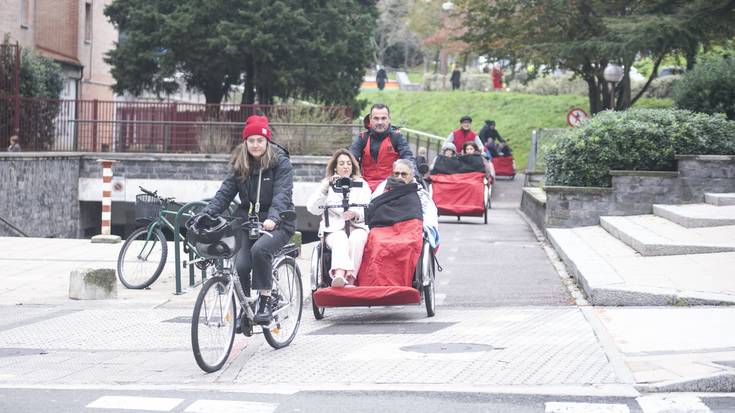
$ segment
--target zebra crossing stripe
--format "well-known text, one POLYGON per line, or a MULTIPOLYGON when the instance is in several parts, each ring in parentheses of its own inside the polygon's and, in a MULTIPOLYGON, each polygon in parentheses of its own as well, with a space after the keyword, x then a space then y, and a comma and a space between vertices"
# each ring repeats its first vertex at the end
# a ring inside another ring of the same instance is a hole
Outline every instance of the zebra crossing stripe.
POLYGON ((709 413, 712 411, 701 401, 700 397, 683 395, 652 395, 639 397, 636 400, 644 413, 709 413))
POLYGON ((257 402, 241 401, 207 400, 197 400, 184 410, 185 413, 265 413, 273 413, 277 408, 279 404, 257 402))
POLYGON ((171 398, 149 397, 125 396, 103 396, 85 406, 89 408, 132 410, 165 411, 171 411, 185 399, 171 398))
POLYGON ((628 406, 624 404, 609 404, 593 403, 571 402, 545 402, 545 413, 630 413, 628 406))

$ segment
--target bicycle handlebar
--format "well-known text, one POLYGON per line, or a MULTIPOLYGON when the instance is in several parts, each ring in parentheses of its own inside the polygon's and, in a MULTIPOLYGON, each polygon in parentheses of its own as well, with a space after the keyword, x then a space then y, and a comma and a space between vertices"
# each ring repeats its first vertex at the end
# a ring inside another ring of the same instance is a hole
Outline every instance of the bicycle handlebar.
POLYGON ((146 189, 139 185, 139 189, 144 193, 150 196, 156 197, 160 200, 165 203, 174 203, 181 206, 182 204, 174 202, 175 198, 176 197, 163 197, 159 195, 158 196, 157 190, 155 191, 151 191, 146 189))

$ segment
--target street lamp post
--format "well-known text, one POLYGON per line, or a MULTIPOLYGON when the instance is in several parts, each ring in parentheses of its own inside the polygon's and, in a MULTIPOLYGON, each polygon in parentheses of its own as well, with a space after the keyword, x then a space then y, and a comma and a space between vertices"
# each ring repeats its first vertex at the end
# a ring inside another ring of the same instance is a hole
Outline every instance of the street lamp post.
POLYGON ((610 63, 604 68, 603 75, 606 81, 611 84, 610 91, 610 109, 614 109, 615 105, 615 85, 622 80, 624 76, 624 72, 622 67, 615 64, 610 63))

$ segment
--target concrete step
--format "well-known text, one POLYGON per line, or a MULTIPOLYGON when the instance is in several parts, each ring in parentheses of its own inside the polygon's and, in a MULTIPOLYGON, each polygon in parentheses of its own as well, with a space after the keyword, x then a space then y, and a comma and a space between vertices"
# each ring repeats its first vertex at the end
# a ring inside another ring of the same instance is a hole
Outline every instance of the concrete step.
POLYGON ((653 205, 653 211, 655 215, 662 217, 688 228, 712 227, 730 225, 735 225, 735 206, 716 206, 708 204, 691 204, 687 205, 653 205))
POLYGON ((640 253, 644 256, 651 256, 693 254, 735 251, 735 226, 726 226, 699 228, 686 228, 664 218, 653 215, 641 215, 637 216, 606 216, 600 218, 601 226, 611 234, 640 253))
POLYGON ((735 205, 735 193, 705 193, 705 202, 712 205, 721 206, 735 205))
POLYGON ((599 226, 572 228, 546 228, 548 238, 586 294, 592 305, 629 306, 698 305, 735 305, 735 279, 732 275, 732 270, 735 266, 735 252, 660 256, 643 256, 599 226))

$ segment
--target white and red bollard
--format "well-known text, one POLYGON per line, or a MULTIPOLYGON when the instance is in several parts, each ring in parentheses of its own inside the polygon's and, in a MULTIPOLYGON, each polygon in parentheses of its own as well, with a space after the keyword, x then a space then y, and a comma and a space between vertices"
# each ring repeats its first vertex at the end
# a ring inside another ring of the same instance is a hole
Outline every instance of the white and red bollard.
POLYGON ((112 186, 112 177, 113 179, 112 164, 117 161, 101 159, 97 161, 102 163, 103 172, 102 175, 102 192, 101 227, 101 234, 92 237, 92 243, 116 243, 121 241, 120 237, 115 235, 111 235, 111 208, 112 186))

